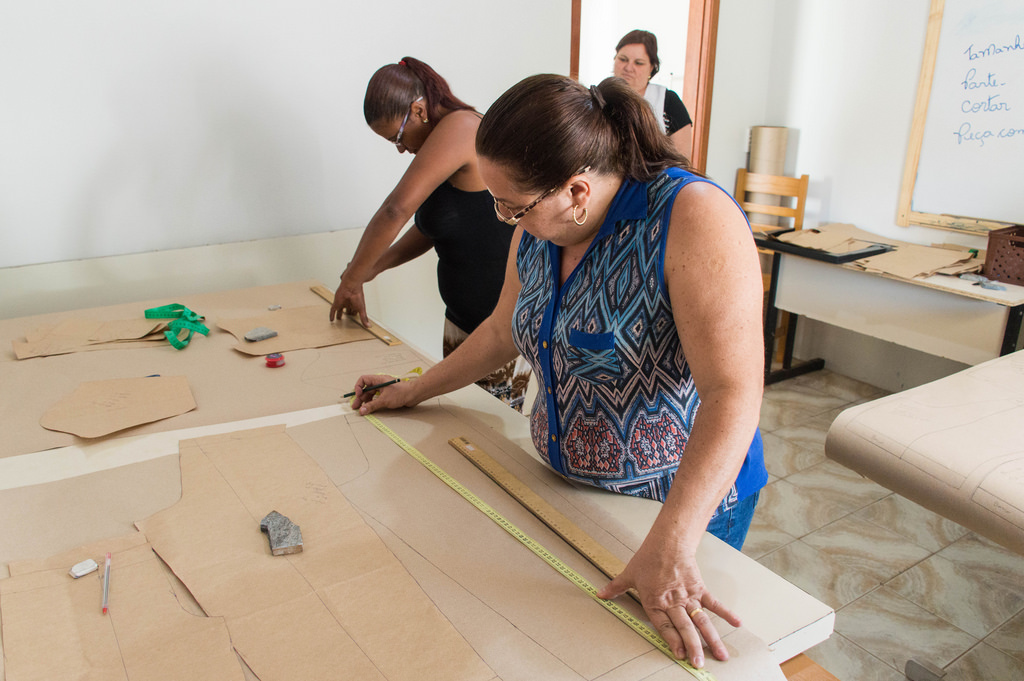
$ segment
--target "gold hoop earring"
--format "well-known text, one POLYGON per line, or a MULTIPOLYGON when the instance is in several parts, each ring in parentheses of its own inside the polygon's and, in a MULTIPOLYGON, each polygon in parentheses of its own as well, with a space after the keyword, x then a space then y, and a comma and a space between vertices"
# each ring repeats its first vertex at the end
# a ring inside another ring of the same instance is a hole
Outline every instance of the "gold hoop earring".
POLYGON ((583 209, 582 220, 577 219, 577 212, 578 206, 574 204, 573 206, 572 215, 574 223, 580 226, 584 225, 586 223, 588 216, 588 209, 586 208, 583 209))

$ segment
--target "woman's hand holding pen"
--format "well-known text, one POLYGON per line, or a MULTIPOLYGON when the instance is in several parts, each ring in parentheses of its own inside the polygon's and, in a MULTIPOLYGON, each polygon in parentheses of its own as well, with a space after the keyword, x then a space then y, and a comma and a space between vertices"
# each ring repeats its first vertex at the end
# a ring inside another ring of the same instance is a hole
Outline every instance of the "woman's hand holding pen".
POLYGON ((423 399, 417 397, 415 387, 417 381, 397 380, 392 376, 385 374, 361 376, 357 381, 355 387, 355 395, 351 406, 362 415, 370 414, 379 409, 391 409, 403 407, 413 407, 423 399))

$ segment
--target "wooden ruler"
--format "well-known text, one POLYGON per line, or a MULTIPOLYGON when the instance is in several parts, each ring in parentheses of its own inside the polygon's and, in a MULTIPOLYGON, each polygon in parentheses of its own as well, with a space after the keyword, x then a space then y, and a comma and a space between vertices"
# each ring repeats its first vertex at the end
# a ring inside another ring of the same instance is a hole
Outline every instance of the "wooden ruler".
POLYGON ((449 439, 449 444, 460 452, 539 519, 581 554, 611 580, 623 571, 625 563, 522 482, 484 451, 464 437, 449 439))
MULTIPOLYGON (((358 317, 349 316, 355 323, 362 327, 375 336, 387 345, 392 346, 402 344, 402 341, 398 339, 392 334, 382 327, 376 324, 372 327, 366 327, 362 325, 358 317)), ((334 294, 323 285, 314 285, 309 289, 333 305, 334 299, 334 294)))

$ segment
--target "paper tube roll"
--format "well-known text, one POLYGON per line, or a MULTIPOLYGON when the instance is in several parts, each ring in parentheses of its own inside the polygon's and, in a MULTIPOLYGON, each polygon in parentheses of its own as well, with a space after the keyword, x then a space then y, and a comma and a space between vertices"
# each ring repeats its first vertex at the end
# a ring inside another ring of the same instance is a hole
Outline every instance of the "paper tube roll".
POLYGON ((775 126, 756 126, 751 129, 750 155, 747 169, 751 172, 766 174, 780 175, 784 172, 786 151, 788 138, 788 128, 775 126))
MULTIPOLYGON (((751 129, 750 151, 747 170, 754 173, 776 175, 783 175, 785 167, 785 160, 788 137, 788 129, 784 127, 772 126, 756 126, 751 129)), ((753 192, 748 192, 748 198, 754 202, 769 205, 779 205, 780 198, 753 192)), ((775 216, 757 214, 751 214, 751 221, 771 225, 779 225, 779 218, 775 216)))

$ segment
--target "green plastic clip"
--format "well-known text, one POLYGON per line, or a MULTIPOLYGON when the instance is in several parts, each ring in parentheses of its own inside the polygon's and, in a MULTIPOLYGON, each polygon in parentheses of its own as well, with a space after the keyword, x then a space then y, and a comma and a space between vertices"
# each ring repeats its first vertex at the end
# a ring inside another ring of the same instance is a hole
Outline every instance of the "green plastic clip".
POLYGON ((209 328, 202 323, 206 318, 180 304, 172 304, 148 309, 144 313, 146 319, 174 319, 168 325, 168 330, 163 333, 171 345, 179 350, 184 349, 190 342, 194 333, 197 332, 205 336, 209 334, 209 328), (178 333, 183 330, 188 334, 182 339, 178 333))

